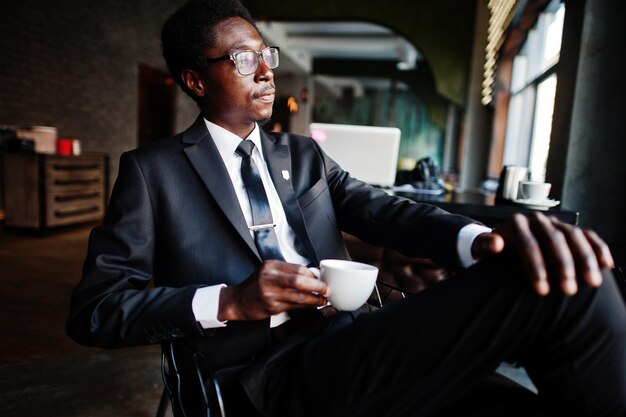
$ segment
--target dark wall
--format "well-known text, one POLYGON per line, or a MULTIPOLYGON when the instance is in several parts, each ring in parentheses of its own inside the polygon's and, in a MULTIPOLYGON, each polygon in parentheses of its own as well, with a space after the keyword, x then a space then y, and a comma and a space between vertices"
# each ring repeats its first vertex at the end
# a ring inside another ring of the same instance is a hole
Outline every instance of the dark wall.
MULTIPOLYGON (((161 25, 168 15, 181 4, 182 0, 113 0, 101 1, 66 0, 48 1, 23 0, 1 0, 0 5, 0 125, 45 125, 57 127, 59 136, 80 139, 84 151, 107 152, 111 157, 111 178, 117 174, 117 164, 120 153, 137 146, 138 76, 140 63, 165 70, 160 51, 159 33, 161 25)), ((186 125, 195 115, 195 108, 191 101, 180 92, 177 99, 179 103, 178 128, 186 125)))

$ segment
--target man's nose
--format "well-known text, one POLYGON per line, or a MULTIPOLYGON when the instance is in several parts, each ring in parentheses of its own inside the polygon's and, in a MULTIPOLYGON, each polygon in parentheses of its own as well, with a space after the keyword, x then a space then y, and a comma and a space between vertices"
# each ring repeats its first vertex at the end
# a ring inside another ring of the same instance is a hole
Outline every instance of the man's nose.
POLYGON ((274 74, 272 69, 268 66, 262 58, 260 58, 258 63, 258 67, 255 76, 260 80, 269 80, 273 79, 274 74))

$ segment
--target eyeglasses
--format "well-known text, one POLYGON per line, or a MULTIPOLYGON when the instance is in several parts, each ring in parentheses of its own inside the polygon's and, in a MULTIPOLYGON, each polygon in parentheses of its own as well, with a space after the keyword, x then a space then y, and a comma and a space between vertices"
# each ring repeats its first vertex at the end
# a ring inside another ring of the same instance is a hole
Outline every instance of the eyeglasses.
POLYGON ((279 47, 267 47, 260 51, 255 51, 249 50, 236 52, 216 58, 207 59, 206 62, 208 64, 216 62, 228 60, 229 59, 233 61, 238 71, 242 75, 249 75, 254 73, 257 71, 259 63, 259 59, 263 59, 263 62, 271 69, 277 68, 279 64, 279 47))

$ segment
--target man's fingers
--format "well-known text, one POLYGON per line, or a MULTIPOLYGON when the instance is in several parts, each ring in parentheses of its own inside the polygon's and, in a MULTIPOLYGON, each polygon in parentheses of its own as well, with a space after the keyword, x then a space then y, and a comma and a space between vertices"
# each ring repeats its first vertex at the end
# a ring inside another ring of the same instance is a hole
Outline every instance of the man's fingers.
POLYGON ((540 295, 547 295, 550 289, 546 267, 539 243, 531 230, 529 220, 525 216, 519 215, 514 215, 512 219, 514 227, 510 228, 509 232, 514 236, 510 237, 515 241, 515 245, 524 266, 530 276, 535 291, 540 295))
POLYGON ((483 259, 484 257, 502 252, 505 246, 504 240, 500 234, 496 233, 484 233, 478 236, 477 236, 472 247, 472 256, 476 259, 483 259))
POLYGON ((274 299, 279 302, 287 305, 292 308, 301 307, 310 307, 323 306, 327 304, 326 294, 330 292, 327 284, 316 279, 300 275, 280 275, 273 283, 277 285, 274 288, 274 299))
POLYGON ((608 246, 594 231, 588 230, 582 230, 588 240, 594 251, 597 257, 599 263, 602 268, 606 268, 611 269, 615 267, 614 261, 608 246))
POLYGON ((329 288, 325 282, 321 281, 310 271, 306 268, 301 266, 295 274, 283 276, 281 282, 284 287, 296 290, 308 292, 316 292, 325 295, 329 292, 329 288))
POLYGON ((272 264, 263 274, 263 279, 268 281, 265 284, 278 287, 282 290, 297 291, 305 293, 314 293, 326 296, 330 295, 330 290, 326 283, 317 279, 315 275, 304 266, 281 262, 272 264))
POLYGON ((553 224, 549 218, 540 213, 533 214, 533 221, 530 226, 538 237, 540 245, 545 253, 544 258, 550 261, 550 266, 556 273, 556 277, 559 281, 560 286, 563 292, 568 295, 572 295, 576 293, 578 289, 578 285, 576 279, 576 271, 575 264, 571 249, 568 244, 568 240, 563 232, 553 224))
POLYGON ((291 305, 295 308, 296 307, 310 306, 311 307, 323 306, 327 304, 328 300, 323 296, 319 294, 310 292, 305 292, 292 290, 288 290, 283 293, 282 301, 291 305))
POLYGON ((553 217, 548 217, 538 211, 526 217, 519 214, 515 215, 496 231, 506 240, 506 244, 516 248, 524 265, 530 276, 536 292, 541 295, 547 294, 550 290, 550 285, 548 281, 548 270, 555 281, 566 295, 572 295, 576 293, 581 282, 594 287, 600 286, 602 279, 602 268, 613 268, 614 262, 607 245, 594 232, 583 230, 575 226, 563 223, 553 217))
POLYGON ((555 219, 551 219, 554 226, 562 232, 566 239, 573 256, 577 271, 582 275, 582 279, 589 285, 593 287, 598 287, 602 282, 602 276, 597 256, 592 244, 588 239, 586 235, 582 229, 560 222, 555 219))

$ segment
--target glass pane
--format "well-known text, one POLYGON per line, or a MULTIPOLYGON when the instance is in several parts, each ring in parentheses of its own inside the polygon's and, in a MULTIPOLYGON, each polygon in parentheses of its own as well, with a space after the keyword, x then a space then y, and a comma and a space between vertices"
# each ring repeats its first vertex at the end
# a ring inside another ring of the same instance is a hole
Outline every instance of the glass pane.
MULTIPOLYGON (((526 71, 526 83, 532 82, 540 73, 540 68, 542 59, 543 43, 543 39, 541 31, 541 26, 539 25, 529 32, 526 40, 527 50, 527 59, 528 61, 526 71)), ((542 22, 541 16, 538 22, 542 22)))
POLYGON ((528 166, 533 109, 535 100, 535 90, 533 84, 517 94, 511 96, 508 115, 504 154, 503 161, 503 165, 517 165, 528 166))
POLYGON ((523 45, 515 59, 513 71, 513 81, 511 85, 511 91, 515 92, 531 83, 542 74, 558 62, 561 47, 563 26, 565 7, 559 0, 553 0, 547 8, 545 12, 541 13, 534 27, 528 32, 527 37, 523 45))
POLYGON ((527 60, 525 55, 518 55, 514 58, 512 71, 511 92, 514 94, 523 89, 526 84, 526 76, 527 60))
POLYGON ((530 172, 530 179, 542 181, 545 179, 546 164, 549 149, 552 120, 557 79, 555 74, 542 81, 538 86, 533 131, 529 164, 530 172))
POLYGON ((565 6, 561 4, 557 11, 549 15, 549 22, 546 29, 545 41, 544 48, 542 70, 546 70, 556 63, 558 61, 560 53, 562 38, 565 6))
POLYGON ((514 59, 511 84, 511 93, 503 158, 503 165, 523 165, 529 167, 533 179, 541 180, 545 178, 546 165, 549 146, 556 85, 556 74, 547 76, 558 61, 561 47, 565 4, 560 0, 552 0, 538 19, 534 27, 530 30, 522 48, 514 59), (546 77, 541 83, 537 80, 546 77))

